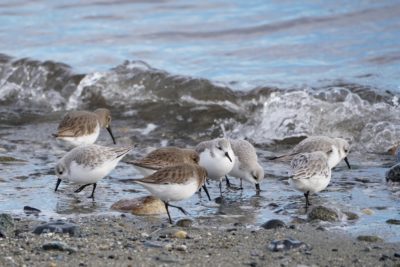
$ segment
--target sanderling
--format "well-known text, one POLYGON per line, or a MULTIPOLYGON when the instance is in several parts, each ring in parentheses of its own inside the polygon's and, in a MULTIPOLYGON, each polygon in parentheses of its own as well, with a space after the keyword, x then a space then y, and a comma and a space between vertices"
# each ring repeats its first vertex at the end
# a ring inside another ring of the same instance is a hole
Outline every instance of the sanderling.
POLYGON ((331 169, 334 168, 343 158, 349 169, 351 169, 347 156, 350 150, 350 146, 348 142, 344 139, 340 138, 332 138, 324 136, 312 136, 303 140, 298 144, 287 154, 276 157, 270 158, 271 160, 278 159, 290 159, 294 156, 300 153, 308 153, 316 151, 321 151, 325 152, 328 156, 328 163, 331 169))
MULTIPOLYGON (((252 144, 245 140, 234 140, 230 139, 231 146, 235 156, 234 166, 228 175, 241 179, 241 190, 242 188, 242 178, 251 183, 255 185, 257 193, 260 190, 260 184, 264 176, 264 170, 258 162, 258 157, 255 149, 252 144)), ((227 178, 227 184, 229 181, 227 178)))
POLYGON ((102 127, 106 128, 111 136, 114 144, 116 144, 114 137, 112 133, 110 124, 111 122, 111 112, 107 109, 101 108, 94 111, 95 112, 83 111, 71 111, 67 113, 59 124, 57 133, 52 135, 57 138, 70 143, 75 146, 83 145, 92 144, 96 141, 99 135, 100 131, 102 127))
POLYGON ((331 176, 331 169, 328 163, 328 156, 325 152, 319 151, 308 153, 301 153, 294 156, 290 164, 293 172, 291 178, 289 178, 289 184, 297 190, 303 192, 306 199, 306 209, 311 204, 309 200, 309 194, 319 192, 326 188, 330 182, 331 176))
POLYGON ((117 164, 133 147, 108 147, 92 144, 90 145, 78 146, 67 153, 59 160, 55 168, 55 171, 58 178, 55 189, 56 192, 59 185, 62 180, 66 180, 75 183, 83 185, 75 191, 76 193, 82 191, 87 185, 93 185, 93 189, 90 198, 94 198, 94 194, 96 187, 96 183, 111 172, 115 168, 117 164))
POLYGON ((163 168, 167 167, 181 164, 185 163, 192 164, 198 164, 199 160, 199 155, 195 150, 191 149, 184 149, 176 147, 162 147, 164 148, 159 148, 151 152, 141 159, 128 162, 134 165, 134 167, 138 170, 145 176, 151 175, 156 171, 163 168))
POLYGON ((188 213, 181 207, 172 205, 168 202, 179 201, 190 197, 202 187, 208 195, 208 191, 205 184, 205 181, 207 177, 207 171, 201 166, 194 164, 182 164, 164 168, 157 171, 151 175, 141 179, 134 180, 134 182, 139 184, 146 188, 150 193, 164 202, 171 225, 172 223, 171 217, 168 208, 169 206, 174 207, 180 210, 185 214, 188 213))
POLYGON ((208 176, 211 179, 218 180, 220 181, 219 186, 221 195, 222 193, 222 188, 221 179, 231 171, 234 165, 234 153, 231 147, 229 140, 222 138, 219 138, 208 141, 205 141, 198 144, 195 149, 199 154, 200 158, 199 165, 203 167, 207 170, 208 176))

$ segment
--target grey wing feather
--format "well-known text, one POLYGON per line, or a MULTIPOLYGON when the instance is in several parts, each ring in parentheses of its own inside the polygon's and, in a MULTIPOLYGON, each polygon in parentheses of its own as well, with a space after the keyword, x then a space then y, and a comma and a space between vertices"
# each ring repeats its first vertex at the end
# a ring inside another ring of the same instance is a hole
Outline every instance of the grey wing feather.
POLYGON ((330 171, 330 169, 327 161, 325 157, 320 157, 315 154, 304 153, 306 154, 300 154, 295 157, 291 162, 291 166, 293 170, 293 179, 308 179, 313 176, 318 175, 322 175, 326 176, 330 171))

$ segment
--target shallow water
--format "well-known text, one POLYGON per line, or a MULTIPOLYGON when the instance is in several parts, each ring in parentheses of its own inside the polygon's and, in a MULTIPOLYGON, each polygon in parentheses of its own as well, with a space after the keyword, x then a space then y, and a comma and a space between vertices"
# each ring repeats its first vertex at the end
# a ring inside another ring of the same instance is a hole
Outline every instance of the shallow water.
MULTIPOLYGON (((384 173, 395 161, 385 152, 400 140, 399 98, 400 3, 392 1, 376 1, 301 3, 281 1, 204 1, 193 3, 184 1, 113 1, 112 5, 105 1, 21 1, 0 2, 0 155, 14 157, 23 161, 0 163, 0 211, 22 213, 25 205, 41 208, 43 217, 64 217, 111 213, 110 205, 120 199, 146 195, 146 191, 130 181, 141 176, 122 161, 113 172, 98 184, 96 202, 87 199, 90 189, 74 195, 75 186, 62 184, 58 193, 53 192, 56 180, 53 169, 56 162, 67 150, 50 137, 65 110, 109 107, 113 115, 113 128, 119 144, 139 144, 129 157, 138 158, 148 151, 149 147, 172 145, 184 147, 222 135, 221 124, 230 137, 248 139, 256 145, 266 174, 261 195, 256 196, 253 186, 245 185, 245 191, 224 191, 225 200, 219 205, 196 195, 181 204, 196 218, 204 217, 221 225, 239 221, 255 227, 269 219, 276 218, 289 222, 296 217, 305 218, 304 196, 288 187, 286 165, 266 160, 271 154, 287 150, 302 138, 309 135, 325 135, 345 137, 353 144, 350 159, 353 169, 349 171, 342 162, 334 171, 330 187, 312 198, 311 202, 359 214, 360 220, 350 222, 343 216, 341 222, 329 226, 343 228, 351 234, 377 234, 389 241, 400 241, 399 227, 386 224, 387 219, 400 218, 400 186, 385 183, 384 173)), ((219 195, 217 183, 212 183, 209 189, 214 199, 219 195)), ((109 136, 102 131, 100 144, 112 145, 109 136)), ((175 219, 183 216, 176 211, 172 211, 175 219)))
MULTIPOLYGON (((63 146, 49 138, 49 134, 58 126, 55 121, 10 128, 3 128, 0 132, 2 139, 0 145, 10 155, 26 162, 2 164, 0 210, 23 215, 23 206, 28 205, 40 209, 42 218, 59 218, 112 213, 110 206, 117 200, 147 195, 147 191, 138 185, 132 183, 132 179, 142 177, 132 166, 123 162, 107 177, 98 183, 95 202, 87 198, 90 193, 90 188, 78 194, 72 193, 78 186, 70 184, 62 183, 58 192, 54 192, 56 178, 53 170, 56 160, 65 153, 63 146)), ((400 210, 398 203, 400 195, 400 187, 385 183, 384 173, 393 161, 391 156, 370 154, 367 159, 361 157, 360 153, 354 152, 349 157, 353 169, 349 170, 343 162, 333 171, 331 183, 327 189, 311 198, 313 205, 324 205, 340 211, 341 221, 328 226, 332 228, 341 228, 353 235, 366 234, 376 234, 391 242, 400 240, 398 227, 386 223, 386 219, 399 218, 400 210), (361 217, 356 222, 349 222, 342 211, 356 212, 361 217), (363 209, 373 210, 371 215, 364 214, 363 209)), ((260 195, 256 195, 254 186, 244 183, 244 191, 225 189, 223 203, 209 202, 205 195, 195 195, 191 198, 178 204, 188 210, 191 218, 204 218, 219 225, 227 225, 238 222, 251 226, 258 226, 267 220, 277 218, 289 223, 296 218, 306 218, 303 195, 291 189, 287 182, 288 166, 282 163, 270 162, 264 158, 272 154, 268 147, 258 149, 261 161, 266 172, 265 179, 261 186, 263 190, 260 195)), ((132 136, 126 134, 125 128, 128 121, 119 120, 114 122, 114 132, 119 145, 131 143, 132 136)), ((143 141, 128 157, 137 158, 148 151, 148 142, 153 142, 153 146, 160 146, 144 134, 143 141)), ((213 200, 219 196, 218 183, 212 182, 208 187, 213 200)), ((105 130, 101 135, 100 143, 111 145, 111 141, 105 130)), ((173 208, 172 216, 176 219, 185 217, 173 208)), ((238 185, 239 181, 231 177, 231 182, 238 185)), ((165 216, 160 216, 160 222, 165 221, 165 216)), ((135 138, 141 138, 138 133, 135 138)))

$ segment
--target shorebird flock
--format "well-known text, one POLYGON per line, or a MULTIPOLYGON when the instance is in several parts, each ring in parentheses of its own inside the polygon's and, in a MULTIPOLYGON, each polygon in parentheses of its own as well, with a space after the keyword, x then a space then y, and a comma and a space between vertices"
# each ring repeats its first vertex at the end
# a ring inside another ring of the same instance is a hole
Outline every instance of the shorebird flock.
MULTIPOLYGON (((133 181, 145 188, 153 195, 164 202, 170 224, 172 221, 168 207, 174 207, 187 214, 183 208, 169 203, 186 199, 203 189, 211 201, 206 185, 207 179, 219 181, 220 194, 222 197, 222 181, 225 177, 227 187, 230 187, 229 177, 240 178, 240 187, 243 191, 242 180, 255 185, 257 194, 260 190, 260 185, 264 177, 264 171, 258 160, 256 150, 252 144, 245 140, 236 140, 225 138, 217 138, 212 140, 201 142, 194 149, 173 147, 166 147, 158 148, 142 158, 128 162, 145 177, 133 181)), ((76 146, 64 155, 57 163, 55 167, 55 173, 58 178, 56 183, 55 192, 59 187, 61 181, 68 181, 81 186, 74 192, 80 192, 86 187, 92 185, 92 191, 90 198, 94 199, 97 182, 106 176, 117 166, 118 162, 134 148, 133 146, 123 147, 108 147, 94 144, 99 135, 101 128, 107 128, 114 144, 116 144, 111 128, 111 114, 108 109, 100 108, 93 112, 85 111, 72 111, 67 113, 61 121, 56 132, 52 135, 58 139, 76 146)), ((295 189, 303 193, 306 199, 306 209, 310 204, 309 195, 324 190, 329 184, 332 170, 343 158, 350 169, 351 168, 347 158, 350 148, 349 144, 345 139, 322 136, 313 136, 305 139, 293 148, 289 153, 268 159, 290 162, 291 175, 288 183, 295 189)))

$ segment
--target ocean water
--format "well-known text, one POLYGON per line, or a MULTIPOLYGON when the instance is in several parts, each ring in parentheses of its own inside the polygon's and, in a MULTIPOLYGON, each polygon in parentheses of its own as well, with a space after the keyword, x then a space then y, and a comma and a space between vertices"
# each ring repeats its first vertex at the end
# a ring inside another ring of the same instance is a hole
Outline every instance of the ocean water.
MULTIPOLYGON (((295 217, 305 217, 302 195, 290 188, 287 183, 288 165, 267 161, 268 156, 285 151, 307 135, 326 135, 347 138, 352 144, 350 159, 353 169, 348 171, 343 163, 334 170, 331 185, 312 200, 316 203, 358 213, 361 219, 350 223, 342 215, 342 221, 335 225, 354 234, 375 232, 389 241, 400 241, 399 231, 385 223, 387 219, 400 217, 399 186, 386 183, 384 174, 396 159, 386 152, 400 141, 399 99, 400 1, 338 1, 334 2, 252 1, 91 1, 0 1, 0 154, 22 160, 18 162, 0 163, 0 211, 20 213, 24 205, 31 205, 42 210, 43 216, 71 216, 109 212, 109 206, 118 199, 147 194, 130 180, 141 176, 123 161, 111 175, 99 183, 97 200, 93 202, 86 199, 85 193, 73 194, 73 185, 65 185, 59 193, 53 193, 56 180, 53 169, 56 161, 68 150, 50 137, 66 110, 109 107, 113 115, 113 129, 119 145, 135 143, 139 145, 129 157, 137 159, 152 148, 168 145, 192 147, 200 141, 222 136, 222 127, 231 138, 247 138, 256 146, 266 174, 261 195, 255 196, 253 186, 247 185, 244 191, 225 191, 226 201, 220 205, 195 196, 182 204, 192 210, 191 215, 225 219, 226 225, 235 220, 256 226, 271 218, 279 218, 289 222, 295 217)), ((112 145, 106 133, 102 133, 99 144, 112 145)), ((215 198, 218 194, 218 184, 212 184, 210 190, 215 198)))

